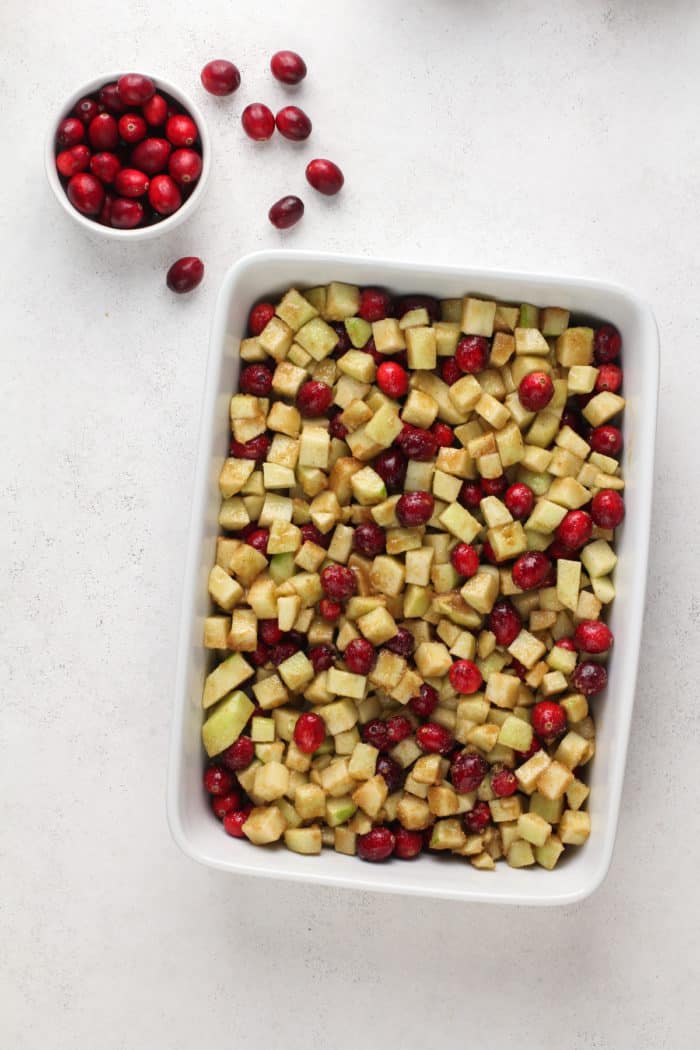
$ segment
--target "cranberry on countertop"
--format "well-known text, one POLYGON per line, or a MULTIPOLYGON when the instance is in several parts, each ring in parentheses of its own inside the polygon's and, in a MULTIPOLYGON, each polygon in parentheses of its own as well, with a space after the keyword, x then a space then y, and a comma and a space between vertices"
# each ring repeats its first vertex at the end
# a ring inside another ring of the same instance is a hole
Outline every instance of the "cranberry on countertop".
POLYGON ((204 275, 204 263, 197 257, 189 256, 176 260, 168 270, 166 281, 169 288, 179 294, 187 293, 193 290, 201 283, 204 275))
POLYGON ((252 139, 256 141, 268 141, 272 136, 275 129, 275 118, 272 112, 266 105, 259 103, 251 103, 242 111, 241 122, 245 133, 252 139))
POLYGON ((322 194, 330 196, 338 193, 342 187, 344 182, 343 174, 337 165, 330 160, 318 158, 309 162, 306 168, 306 178, 310 185, 322 194))
POLYGON ((282 50, 273 55, 270 62, 270 69, 277 80, 288 85, 296 85, 307 75, 307 67, 301 56, 292 51, 282 50))
POLYGON ((308 138, 311 133, 312 125, 308 115, 298 107, 290 105, 279 110, 275 119, 277 129, 283 137, 293 141, 302 141, 308 138))
POLYGON ((203 86, 208 93, 223 97, 231 94, 236 91, 240 84, 241 78, 238 69, 232 62, 220 59, 210 61, 201 69, 200 78, 203 86))

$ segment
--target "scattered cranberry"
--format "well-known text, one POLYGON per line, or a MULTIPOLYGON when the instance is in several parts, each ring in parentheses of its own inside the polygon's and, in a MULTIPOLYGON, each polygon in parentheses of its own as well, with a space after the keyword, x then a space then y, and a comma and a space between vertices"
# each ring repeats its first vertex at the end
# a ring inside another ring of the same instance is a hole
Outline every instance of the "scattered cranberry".
POLYGON ((243 826, 247 821, 252 809, 251 805, 242 809, 231 811, 226 814, 223 820, 223 826, 225 831, 233 837, 241 838, 245 837, 243 826))
POLYGON ((306 754, 311 754, 319 748, 325 739, 326 733, 325 724, 322 718, 317 714, 310 712, 301 714, 294 727, 294 740, 299 750, 306 754))
POLYGON ((193 149, 177 149, 170 157, 168 168, 168 172, 172 179, 180 186, 186 186, 197 181, 202 172, 202 159, 200 154, 193 149))
POLYGON ((537 735, 546 741, 552 741, 566 730, 567 724, 566 711, 555 701, 543 700, 536 704, 532 710, 532 728, 537 735))
POLYGON ((481 478, 480 485, 482 491, 485 496, 500 496, 508 489, 508 481, 505 475, 500 475, 494 478, 481 478))
POLYGON ((164 171, 167 167, 172 150, 172 145, 164 138, 147 138, 138 143, 131 153, 130 162, 132 166, 152 176, 164 171))
POLYGON ((478 691, 482 684, 483 680, 481 673, 476 664, 469 660, 461 659, 452 664, 449 673, 449 680, 454 689, 460 694, 469 695, 478 691))
POLYGON ((384 648, 402 657, 407 658, 413 654, 415 647, 415 640, 410 631, 403 627, 399 627, 395 636, 383 644, 384 648))
POLYGON ((593 428, 590 433, 588 440, 593 451, 615 458, 619 457, 623 446, 623 438, 622 433, 619 428, 609 424, 593 428))
POLYGON ((384 552, 386 545, 386 538, 384 530, 374 522, 366 522, 359 525, 355 530, 353 536, 353 548, 361 554, 369 558, 372 558, 384 552))
POLYGON ((105 184, 108 185, 112 184, 121 167, 121 164, 118 158, 114 153, 106 152, 98 152, 91 157, 90 162, 90 171, 105 184))
POLYGON ((510 601, 506 598, 501 598, 496 601, 488 617, 488 628, 494 634, 497 644, 507 648, 515 639, 522 628, 522 623, 520 615, 510 601))
POLYGON ((133 199, 123 198, 117 198, 113 200, 111 211, 111 223, 112 227, 120 229, 132 229, 138 226, 142 222, 144 215, 143 207, 139 201, 133 199))
POLYGON ((121 168, 114 179, 114 184, 116 192, 123 197, 136 198, 143 196, 148 191, 149 185, 149 177, 142 172, 135 169, 127 168, 121 168))
POLYGON ((396 494, 402 490, 407 470, 407 459, 399 448, 389 448, 378 455, 372 465, 374 470, 384 481, 388 494, 396 494))
POLYGON ((200 77, 202 84, 208 93, 218 96, 227 96, 236 91, 240 84, 241 78, 237 67, 228 60, 211 60, 201 70, 200 77))
POLYGON ((74 111, 79 120, 85 125, 88 125, 91 121, 99 112, 99 108, 97 102, 93 99, 89 97, 84 97, 76 105, 74 111))
POLYGON ((389 718, 386 723, 387 731, 387 741, 390 748, 395 746, 412 735, 413 731, 413 727, 411 721, 406 717, 402 715, 397 715, 389 718))
POLYGON ((246 106, 241 116, 241 120, 244 131, 251 139, 258 141, 268 141, 275 131, 275 119, 273 113, 266 105, 259 103, 253 103, 246 106))
POLYGON ((273 54, 270 63, 270 69, 277 80, 289 85, 296 85, 306 76, 307 68, 302 57, 293 51, 283 50, 273 54))
POLYGON ((204 265, 199 257, 182 257, 171 265, 166 276, 166 283, 171 290, 180 294, 190 292, 200 284, 204 275, 204 265))
POLYGON ((375 747, 380 751, 385 750, 388 746, 388 735, 387 724, 380 719, 376 718, 367 722, 361 729, 361 735, 362 741, 375 747))
POLYGON ((576 666, 571 679, 572 685, 576 691, 582 693, 586 696, 591 696, 597 694, 603 690, 607 684, 607 671, 603 665, 592 662, 582 662, 576 666))
POLYGON ((308 656, 314 668, 314 672, 318 674, 330 668, 334 665, 336 656, 335 651, 330 645, 322 644, 310 649, 308 656))
POLYGON ((528 517, 533 510, 535 498, 532 489, 524 483, 515 483, 506 490, 504 501, 508 510, 515 520, 522 520, 528 517))
POLYGON ((594 523, 601 528, 613 529, 622 522, 625 512, 625 506, 623 497, 616 490, 604 489, 596 493, 591 502, 591 515, 594 523))
POLYGON ((432 425, 431 430, 439 447, 443 447, 447 448, 452 446, 454 442, 454 434, 450 426, 442 422, 438 421, 432 425))
POLYGON ((258 632, 260 637, 265 644, 272 646, 280 642, 282 638, 282 633, 276 619, 263 619, 258 621, 258 632))
POLYGON ((411 491, 401 496, 396 505, 395 512, 400 523, 404 528, 419 527, 428 523, 433 514, 434 508, 434 497, 430 493, 423 491, 411 491))
POLYGON ((105 191, 100 181, 91 174, 80 172, 71 177, 67 187, 67 195, 72 205, 83 214, 91 216, 97 215, 102 207, 105 191))
POLYGON ((488 360, 489 352, 488 340, 481 336, 469 335, 463 337, 458 343, 455 354, 455 360, 461 372, 468 374, 475 374, 485 369, 488 360))
POLYGON ((621 368, 613 364, 605 364, 600 367, 596 380, 595 387, 595 392, 602 392, 607 391, 617 393, 622 385, 623 374, 621 368))
POLYGON ((491 815, 490 808, 486 802, 481 801, 476 803, 472 810, 464 814, 463 821, 463 825, 466 832, 472 834, 480 834, 487 828, 491 821, 491 815))
POLYGON ((458 498, 458 502, 467 509, 475 509, 479 507, 483 494, 479 483, 474 481, 465 481, 462 486, 458 498))
POLYGON ((394 398, 399 398, 404 396, 408 389, 409 378, 407 372, 399 365, 392 361, 386 361, 379 366, 376 375, 376 381, 381 390, 388 396, 394 398))
POLYGON ((144 117, 148 125, 152 127, 156 127, 164 124, 167 116, 168 106, 164 97, 158 94, 154 94, 151 98, 146 101, 141 108, 144 117))
POLYGON ((252 364, 245 367, 241 373, 239 383, 240 392, 261 397, 266 397, 270 392, 272 388, 272 373, 268 367, 262 364, 252 364))
POLYGON ((327 596, 341 601, 349 598, 356 592, 357 582, 354 573, 345 566, 334 564, 326 566, 321 573, 321 584, 327 596))
POLYGON ((117 146, 119 139, 119 135, 117 122, 112 114, 106 113, 100 113, 93 119, 88 127, 88 135, 91 146, 96 150, 101 151, 111 151, 117 146))
POLYGON ((396 315, 400 320, 407 312, 419 309, 425 309, 431 322, 437 321, 440 316, 440 305, 437 299, 431 296, 419 295, 407 295, 398 299, 396 303, 396 315))
POLYGON ((304 417, 316 417, 323 416, 333 402, 333 388, 324 382, 309 380, 300 387, 296 399, 297 408, 304 417))
POLYGON ((254 336, 259 335, 264 329, 269 322, 275 315, 275 308, 271 303, 263 302, 255 305, 250 312, 248 324, 250 332, 254 336))
POLYGON ((303 202, 300 198, 293 195, 289 195, 280 199, 271 206, 268 213, 269 221, 278 229, 286 229, 291 227, 297 223, 303 216, 304 212, 304 206, 303 202))
POLYGON ((433 458, 437 450, 437 443, 434 436, 430 431, 408 424, 404 424, 402 430, 398 436, 397 442, 408 459, 424 462, 433 458))
POLYGON ((577 625, 575 631, 575 642, 579 649, 589 654, 601 654, 607 652, 613 645, 613 635, 608 626, 604 622, 593 620, 584 620, 577 625))
POLYGON ((395 837, 388 827, 379 826, 374 828, 369 832, 359 837, 357 841, 357 855, 363 860, 373 862, 382 862, 392 855, 395 844, 395 837))
POLYGON ((295 654, 299 649, 298 645, 292 641, 286 640, 281 642, 277 645, 272 647, 270 651, 270 659, 274 666, 277 667, 295 654))
POLYGON ((567 512, 557 528, 555 533, 556 539, 572 552, 581 549, 590 539, 593 525, 590 515, 581 509, 567 512))
POLYGON ((61 151, 56 155, 56 166, 59 173, 63 176, 69 178, 76 174, 86 171, 90 167, 91 159, 90 151, 87 146, 83 144, 79 144, 61 151))
POLYGON ((235 790, 225 796, 212 796, 212 809, 217 818, 221 820, 229 813, 240 808, 241 802, 241 794, 235 790))
POLYGON ((196 125, 192 118, 184 114, 177 114, 170 117, 167 121, 165 130, 167 138, 175 147, 189 147, 197 140, 198 132, 196 125))
POLYGON ((452 550, 450 556, 450 560, 453 567, 460 575, 468 579, 475 575, 479 566, 479 557, 475 549, 472 545, 460 542, 452 550))
POLYGON ((249 533, 245 540, 246 544, 252 547, 260 553, 266 556, 269 539, 269 530, 265 528, 259 528, 249 533))
POLYGON ((82 121, 76 117, 68 117, 61 121, 58 128, 56 139, 58 145, 65 150, 84 142, 85 137, 85 127, 82 121))
POLYGON ((454 357, 450 357, 443 360, 440 367, 441 375, 444 382, 451 386, 461 378, 463 374, 454 357))
POLYGON ((414 713, 420 717, 428 718, 433 712, 438 705, 439 700, 439 696, 436 690, 427 683, 423 683, 420 688, 418 696, 412 697, 409 701, 409 706, 414 713))
POLYGON ((452 762, 450 770, 450 777, 455 790, 460 794, 465 794, 477 789, 490 769, 488 763, 477 751, 465 751, 457 754, 452 762))
POLYGON ((595 360, 598 365, 602 365, 610 363, 619 357, 621 350, 621 335, 613 325, 605 324, 596 330, 594 338, 594 354, 595 360))
POLYGON ((306 177, 311 186, 324 195, 336 195, 343 186, 344 178, 340 169, 330 160, 317 158, 309 162, 306 168, 306 177))
POLYGON ((544 553, 535 551, 529 551, 519 556, 513 564, 512 577, 516 586, 523 590, 529 590, 534 589, 542 585, 551 568, 551 561, 544 553))
POLYGON ((423 847, 423 836, 421 832, 408 830, 402 827, 398 827, 395 832, 395 843, 394 856, 400 859, 412 859, 419 855, 423 847))
POLYGON ((554 385, 550 376, 546 372, 536 371, 524 376, 519 385, 518 392, 519 399, 524 408, 533 412, 539 411, 548 405, 554 395, 554 385))
POLYGON ((350 672, 355 674, 366 675, 370 672, 375 662, 376 656, 374 648, 370 642, 363 638, 358 638, 350 641, 344 652, 344 659, 350 672))
POLYGON ((117 82, 119 96, 123 103, 129 106, 140 106, 155 94, 155 85, 152 79, 140 74, 130 73, 120 77, 117 82))
POLYGON ((492 771, 491 777, 491 787, 494 793, 498 797, 509 797, 516 793, 518 789, 518 782, 514 773, 506 767, 502 767, 492 771))
POLYGON ((417 731, 416 736, 417 743, 423 751, 430 753, 437 753, 444 754, 450 751, 453 745, 453 737, 447 728, 436 723, 432 723, 428 722, 420 727, 417 731))
POLYGON ((231 456, 237 458, 253 460, 260 462, 264 460, 270 447, 271 441, 264 433, 249 440, 248 442, 242 443, 232 440, 230 447, 231 456))
POLYGON ((114 82, 105 85, 101 88, 98 94, 98 98, 99 106, 104 109, 109 113, 115 115, 119 115, 126 111, 127 107, 120 95, 117 84, 118 83, 114 82))
POLYGON ((223 796, 228 794, 234 789, 235 783, 234 779, 230 771, 223 766, 218 764, 209 766, 205 771, 204 776, 204 788, 210 795, 219 796, 223 796))
POLYGON ((361 293, 360 305, 358 311, 358 315, 368 322, 372 323, 378 321, 387 317, 391 309, 391 298, 387 292, 382 289, 376 288, 365 288, 361 293))
POLYGON ((305 523, 300 529, 303 542, 311 542, 327 550, 330 543, 330 535, 324 535, 316 526, 311 523, 305 523))
POLYGON ((278 111, 275 119, 275 123, 278 130, 285 138, 295 141, 302 141, 308 138, 312 129, 312 125, 308 116, 299 108, 295 106, 287 106, 278 111))

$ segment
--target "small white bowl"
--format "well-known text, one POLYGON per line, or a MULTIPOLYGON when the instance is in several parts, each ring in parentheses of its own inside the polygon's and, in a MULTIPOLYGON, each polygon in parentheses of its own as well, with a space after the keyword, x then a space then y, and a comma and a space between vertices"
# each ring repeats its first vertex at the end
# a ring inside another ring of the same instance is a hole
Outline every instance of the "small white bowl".
POLYGON ((202 154, 202 171, 194 190, 182 206, 174 213, 161 221, 148 226, 131 229, 119 229, 105 226, 75 209, 69 200, 56 168, 56 131, 61 120, 70 115, 78 101, 85 96, 96 94, 103 85, 113 82, 123 75, 123 71, 101 75, 83 85, 72 94, 51 121, 45 143, 45 165, 47 178, 57 200, 70 217, 89 232, 103 238, 125 242, 142 241, 154 238, 177 227, 192 215, 202 200, 211 167, 211 145, 209 133, 202 113, 193 100, 180 89, 159 76, 153 76, 157 89, 169 95, 191 115, 198 127, 202 154))

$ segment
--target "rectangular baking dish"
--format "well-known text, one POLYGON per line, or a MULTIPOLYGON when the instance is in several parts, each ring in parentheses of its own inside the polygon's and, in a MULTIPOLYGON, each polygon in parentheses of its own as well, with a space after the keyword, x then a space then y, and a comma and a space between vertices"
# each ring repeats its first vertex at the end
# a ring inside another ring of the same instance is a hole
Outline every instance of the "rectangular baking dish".
POLYGON ((634 698, 646 587, 658 382, 658 333, 652 310, 633 293, 601 281, 351 257, 311 252, 270 250, 249 255, 234 263, 225 276, 215 310, 205 388, 180 627, 168 788, 168 817, 173 836, 185 853, 201 863, 236 873, 438 898, 524 905, 568 904, 583 899, 598 887, 607 873, 614 845, 634 698), (239 368, 238 348, 252 303, 280 296, 290 286, 302 288, 332 281, 384 286, 396 293, 428 293, 444 299, 472 293, 485 298, 564 307, 579 317, 612 322, 622 333, 625 376, 624 459, 626 518, 618 533, 617 595, 609 622, 616 638, 607 692, 593 700, 597 727, 597 752, 590 766, 592 834, 585 846, 569 850, 553 872, 539 868, 511 869, 503 862, 492 872, 479 871, 451 857, 424 855, 416 861, 372 865, 327 849, 315 857, 300 856, 280 846, 260 848, 227 836, 212 813, 202 788, 201 693, 209 656, 202 646, 203 621, 209 610, 206 578, 214 562, 219 504, 218 475, 229 445, 228 401, 236 387, 239 368))

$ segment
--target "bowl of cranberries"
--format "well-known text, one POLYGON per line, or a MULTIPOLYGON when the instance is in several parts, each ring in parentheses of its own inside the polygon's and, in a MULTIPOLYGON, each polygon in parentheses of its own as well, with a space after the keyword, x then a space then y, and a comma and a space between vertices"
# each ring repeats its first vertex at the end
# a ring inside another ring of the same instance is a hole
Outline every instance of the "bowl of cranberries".
POLYGON ((76 90, 50 125, 45 148, 45 163, 49 183, 60 205, 80 225, 103 236, 121 240, 146 240, 176 227, 193 213, 203 196, 210 169, 210 139, 199 108, 181 90, 163 79, 140 73, 117 73, 100 76, 76 90))

